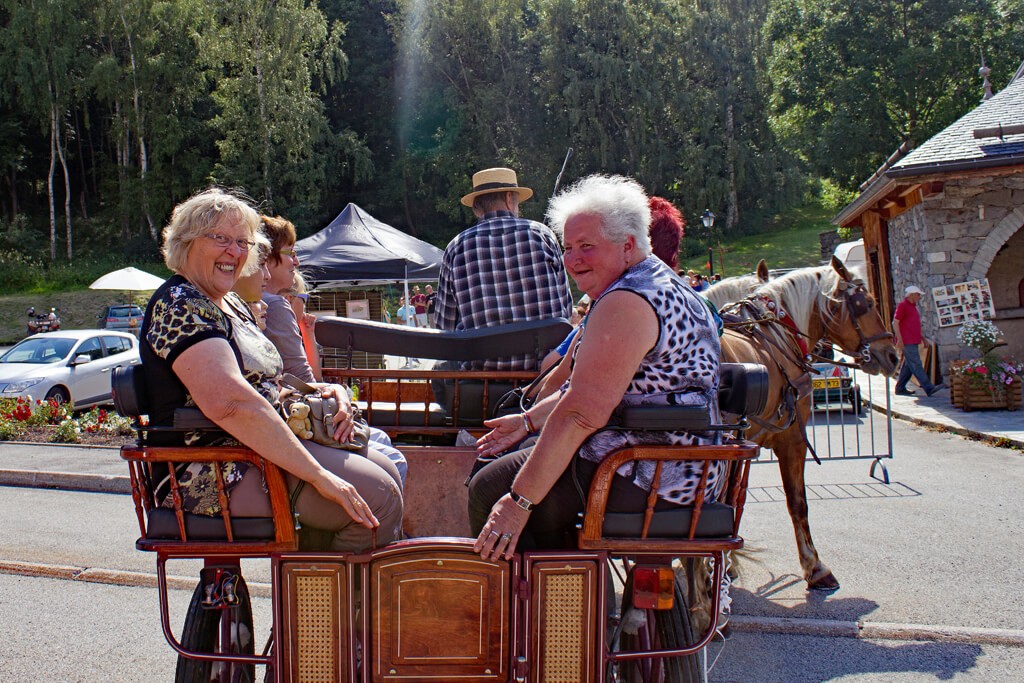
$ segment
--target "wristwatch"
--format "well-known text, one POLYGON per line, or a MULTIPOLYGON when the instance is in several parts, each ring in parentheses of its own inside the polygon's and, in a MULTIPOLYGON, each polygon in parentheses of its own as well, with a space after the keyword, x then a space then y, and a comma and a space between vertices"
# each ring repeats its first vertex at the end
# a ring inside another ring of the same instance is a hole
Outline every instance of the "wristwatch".
POLYGON ((525 511, 531 511, 536 505, 526 498, 517 494, 514 490, 510 490, 509 494, 513 502, 519 507, 525 511))

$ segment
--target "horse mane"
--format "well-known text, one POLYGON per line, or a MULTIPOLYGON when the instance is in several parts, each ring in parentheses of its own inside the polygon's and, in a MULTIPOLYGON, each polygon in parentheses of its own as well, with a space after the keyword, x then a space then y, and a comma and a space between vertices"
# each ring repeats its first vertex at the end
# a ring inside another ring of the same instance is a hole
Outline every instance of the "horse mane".
POLYGON ((757 288, 752 296, 765 296, 779 303, 801 331, 807 331, 812 312, 816 304, 822 315, 829 316, 830 307, 826 304, 832 299, 831 295, 840 279, 838 273, 829 265, 798 269, 790 272, 757 288))
POLYGON ((738 301, 747 297, 756 290, 760 282, 756 275, 745 275, 726 278, 713 285, 701 294, 719 310, 727 304, 738 301))

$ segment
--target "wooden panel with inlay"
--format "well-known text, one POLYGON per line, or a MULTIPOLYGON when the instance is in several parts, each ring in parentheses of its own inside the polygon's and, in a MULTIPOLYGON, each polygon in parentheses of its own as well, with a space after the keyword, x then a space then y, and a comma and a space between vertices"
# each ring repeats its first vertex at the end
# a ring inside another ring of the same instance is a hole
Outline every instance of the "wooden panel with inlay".
POLYGON ((371 651, 367 653, 371 666, 371 682, 401 681, 405 683, 435 681, 507 681, 510 658, 510 571, 508 563, 486 562, 470 550, 453 549, 449 551, 415 552, 379 558, 371 563, 371 651))

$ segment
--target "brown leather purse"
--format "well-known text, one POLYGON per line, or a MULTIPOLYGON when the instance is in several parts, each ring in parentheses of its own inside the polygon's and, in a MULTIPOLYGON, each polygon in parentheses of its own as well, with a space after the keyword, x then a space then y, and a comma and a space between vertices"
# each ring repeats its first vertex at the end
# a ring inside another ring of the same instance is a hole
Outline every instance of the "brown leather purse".
POLYGON ((359 408, 353 405, 353 429, 348 441, 340 442, 333 438, 334 429, 333 420, 338 411, 338 402, 336 397, 326 397, 318 390, 293 375, 286 373, 281 378, 281 384, 290 390, 280 400, 280 409, 284 418, 288 418, 292 405, 298 401, 309 406, 309 418, 311 425, 312 436, 310 440, 322 445, 357 452, 363 455, 367 455, 369 439, 369 425, 361 416, 359 408))

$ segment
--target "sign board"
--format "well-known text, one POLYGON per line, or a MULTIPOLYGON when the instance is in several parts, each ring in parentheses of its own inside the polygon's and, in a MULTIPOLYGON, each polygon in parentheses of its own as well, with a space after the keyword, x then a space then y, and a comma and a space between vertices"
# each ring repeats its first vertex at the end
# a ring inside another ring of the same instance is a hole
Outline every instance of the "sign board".
POLYGON ((939 327, 959 326, 968 320, 991 319, 995 313, 992 301, 991 291, 987 278, 975 280, 932 288, 932 294, 936 309, 939 327))

